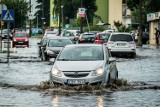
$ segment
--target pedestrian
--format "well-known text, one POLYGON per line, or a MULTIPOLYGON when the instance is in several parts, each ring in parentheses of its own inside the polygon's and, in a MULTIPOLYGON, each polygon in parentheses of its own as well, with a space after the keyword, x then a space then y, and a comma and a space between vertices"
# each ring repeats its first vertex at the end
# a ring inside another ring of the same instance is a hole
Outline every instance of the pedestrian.
POLYGON ((159 44, 159 34, 160 34, 158 29, 156 27, 154 32, 155 36, 156 42, 157 47, 159 44))

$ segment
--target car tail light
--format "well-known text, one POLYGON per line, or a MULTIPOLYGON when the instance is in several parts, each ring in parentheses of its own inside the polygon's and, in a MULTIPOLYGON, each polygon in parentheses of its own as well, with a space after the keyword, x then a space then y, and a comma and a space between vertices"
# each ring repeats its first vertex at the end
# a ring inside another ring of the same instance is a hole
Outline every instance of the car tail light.
POLYGON ((81 42, 86 40, 84 39, 80 39, 81 42))
POLYGON ((108 44, 113 44, 113 41, 108 41, 108 44))

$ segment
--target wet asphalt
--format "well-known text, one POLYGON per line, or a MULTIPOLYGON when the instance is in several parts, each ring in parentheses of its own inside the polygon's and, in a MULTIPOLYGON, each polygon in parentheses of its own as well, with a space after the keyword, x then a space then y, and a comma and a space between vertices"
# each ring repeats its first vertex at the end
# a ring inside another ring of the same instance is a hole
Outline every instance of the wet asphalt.
POLYGON ((68 87, 64 86, 60 87, 48 87, 49 72, 52 66, 51 62, 41 62, 37 54, 38 50, 37 49, 37 43, 41 39, 34 38, 30 38, 30 48, 21 48, 11 49, 12 52, 16 51, 15 53, 11 53, 10 56, 9 64, 5 63, 6 59, 6 54, 0 53, 0 106, 7 107, 68 107, 127 107, 159 107, 160 105, 160 47, 149 45, 144 45, 141 47, 137 47, 137 56, 135 59, 127 58, 117 58, 117 67, 119 71, 119 79, 116 83, 109 85, 111 86, 101 88, 97 87, 68 87))

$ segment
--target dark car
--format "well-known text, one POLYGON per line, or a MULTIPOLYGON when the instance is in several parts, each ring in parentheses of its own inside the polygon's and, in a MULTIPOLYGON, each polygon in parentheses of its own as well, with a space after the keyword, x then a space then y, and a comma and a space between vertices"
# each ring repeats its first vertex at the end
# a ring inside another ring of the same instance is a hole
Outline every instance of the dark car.
POLYGON ((3 40, 8 38, 8 33, 9 35, 9 39, 12 40, 13 39, 13 35, 11 34, 11 30, 5 29, 2 30, 2 36, 0 31, 0 36, 2 37, 2 41, 3 40))
POLYGON ((94 43, 96 34, 87 32, 86 33, 82 33, 79 38, 77 42, 78 43, 94 43))
POLYGON ((48 60, 51 58, 56 58, 59 53, 63 48, 65 46, 69 44, 73 44, 71 40, 69 38, 56 36, 55 37, 49 38, 46 44, 46 45, 41 48, 42 49, 41 52, 41 60, 47 61, 48 60))
POLYGON ((15 32, 13 39, 13 47, 21 46, 25 47, 29 47, 29 41, 28 34, 25 32, 15 32))
POLYGON ((96 36, 94 43, 97 44, 102 44, 107 43, 109 36, 110 38, 110 33, 105 33, 101 32, 103 33, 98 33, 96 36))
POLYGON ((38 57, 41 57, 42 53, 42 49, 46 44, 51 37, 45 36, 45 38, 44 36, 38 44, 37 42, 38 48, 38 57))

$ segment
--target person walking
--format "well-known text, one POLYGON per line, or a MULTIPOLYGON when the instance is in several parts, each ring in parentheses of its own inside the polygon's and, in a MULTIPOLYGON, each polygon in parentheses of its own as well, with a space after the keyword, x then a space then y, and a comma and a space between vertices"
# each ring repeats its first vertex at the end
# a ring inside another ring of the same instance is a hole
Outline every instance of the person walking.
POLYGON ((157 47, 159 44, 159 37, 160 33, 158 32, 160 32, 156 27, 155 29, 155 33, 154 31, 155 35, 156 43, 157 47))

